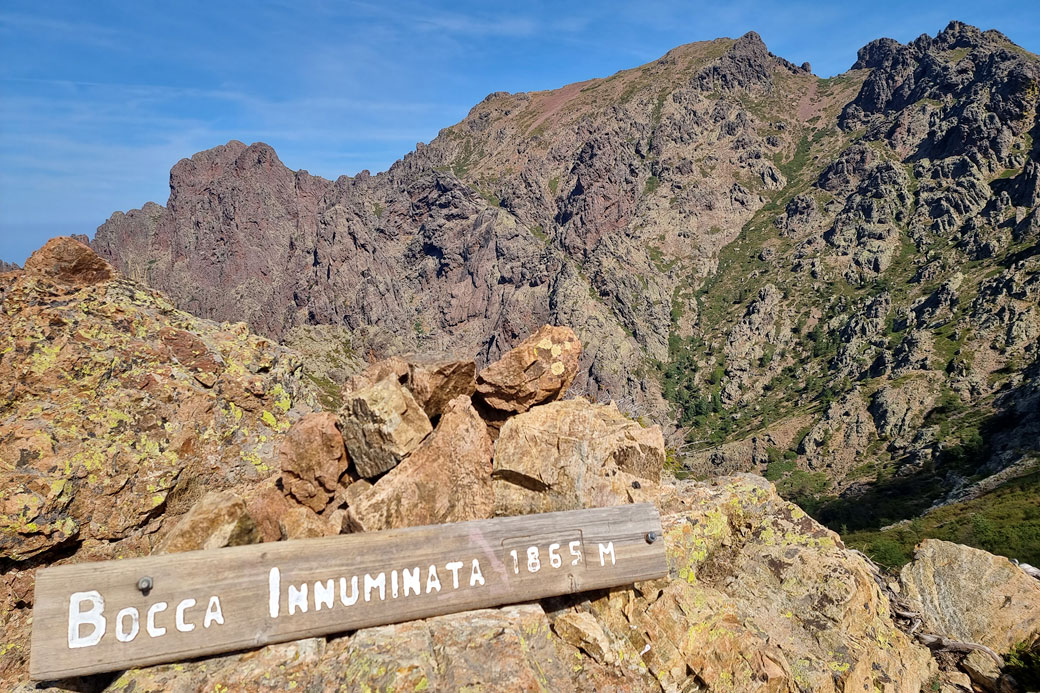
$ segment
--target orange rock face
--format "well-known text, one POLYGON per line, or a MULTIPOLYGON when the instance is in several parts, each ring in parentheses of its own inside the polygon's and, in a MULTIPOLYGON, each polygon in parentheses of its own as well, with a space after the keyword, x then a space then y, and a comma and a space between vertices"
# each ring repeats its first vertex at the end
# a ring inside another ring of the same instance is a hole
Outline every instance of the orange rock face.
POLYGON ((279 462, 282 474, 282 481, 286 492, 300 503, 318 513, 324 510, 336 493, 341 479, 348 470, 349 461, 342 437, 337 426, 337 416, 325 412, 307 415, 297 422, 288 433, 279 450, 279 462))
POLYGON ((480 372, 477 379, 477 396, 482 403, 499 412, 518 413, 526 411, 535 405, 559 399, 564 395, 576 375, 582 348, 581 342, 570 328, 546 325, 480 372))
POLYGON ((25 266, 27 272, 46 277, 57 284, 73 288, 80 288, 110 281, 117 276, 115 269, 86 245, 70 237, 57 237, 49 241, 28 259, 25 266))
POLYGON ((160 542, 153 553, 172 553, 217 548, 255 543, 259 541, 260 536, 255 524, 247 512, 246 503, 232 492, 210 492, 193 507, 160 542))

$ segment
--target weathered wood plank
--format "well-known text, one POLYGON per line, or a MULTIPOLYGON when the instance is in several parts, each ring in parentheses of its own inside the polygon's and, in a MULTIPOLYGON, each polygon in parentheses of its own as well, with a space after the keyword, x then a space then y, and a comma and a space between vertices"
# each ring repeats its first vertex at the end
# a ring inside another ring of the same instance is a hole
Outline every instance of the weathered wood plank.
POLYGON ((37 572, 30 667, 33 680, 48 680, 160 663, 449 613, 625 584, 664 576, 668 572, 662 541, 650 542, 647 534, 661 535, 660 516, 651 504, 552 513, 352 535, 47 568, 37 572), (145 595, 138 587, 140 578, 151 578, 153 586, 145 595))

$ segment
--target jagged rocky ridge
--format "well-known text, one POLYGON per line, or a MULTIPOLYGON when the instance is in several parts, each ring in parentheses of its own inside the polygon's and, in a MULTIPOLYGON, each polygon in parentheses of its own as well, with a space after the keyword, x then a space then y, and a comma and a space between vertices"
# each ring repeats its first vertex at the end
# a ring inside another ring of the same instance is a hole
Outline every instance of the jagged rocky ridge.
MULTIPOLYGON (((483 370, 467 359, 413 355, 376 362, 349 380, 337 411, 321 410, 294 354, 236 325, 221 325, 177 311, 162 295, 119 276, 109 265, 73 239, 55 239, 30 259, 25 270, 0 277, 0 384, 6 395, 0 414, 0 577, 4 639, 0 681, 11 690, 377 690, 609 690, 916 691, 964 681, 947 659, 944 670, 898 625, 887 583, 866 560, 757 477, 742 475, 706 482, 676 481, 663 471, 665 453, 661 428, 637 423, 610 406, 562 398, 578 373, 581 345, 570 329, 545 326, 483 370), (662 511, 670 576, 619 589, 465 613, 263 648, 257 651, 36 686, 25 681, 34 571, 41 566, 489 517, 495 515, 651 501, 662 511), (366 445, 354 433, 366 428, 366 445)), ((1010 643, 1040 637, 1038 582, 1004 559, 940 542, 922 548, 922 559, 903 572, 900 603, 920 622, 1004 652, 1010 643), (987 575, 992 587, 982 594, 964 572, 987 575)), ((1012 685, 991 661, 963 659, 962 669, 992 685, 1012 685)))
POLYGON ((115 215, 99 229, 93 246, 126 273, 169 293, 178 306, 205 316, 245 321, 265 335, 292 338, 312 323, 334 325, 351 350, 339 360, 432 347, 469 353, 485 364, 546 321, 571 326, 586 346, 574 388, 598 399, 614 398, 626 411, 680 427, 670 439, 680 463, 700 477, 746 470, 764 473, 834 526, 873 527, 917 514, 934 503, 976 496, 1035 467, 1037 456, 1037 255, 1040 164, 1036 143, 1039 61, 999 33, 952 22, 943 32, 903 45, 885 38, 865 46, 850 72, 825 80, 770 54, 756 34, 683 46, 647 66, 545 92, 490 95, 457 124, 382 173, 328 181, 284 168, 268 145, 233 142, 182 161, 172 170, 170 203, 115 215))

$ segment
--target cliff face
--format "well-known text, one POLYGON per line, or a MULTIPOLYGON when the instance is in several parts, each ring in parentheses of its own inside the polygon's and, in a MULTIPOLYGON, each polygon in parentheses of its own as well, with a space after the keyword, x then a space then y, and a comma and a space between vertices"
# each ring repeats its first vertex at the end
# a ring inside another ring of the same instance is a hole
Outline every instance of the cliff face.
POLYGON ((654 379, 644 377, 647 357, 666 359, 674 275, 707 272, 719 247, 729 241, 765 198, 734 181, 737 171, 777 188, 781 177, 767 157, 794 146, 781 132, 767 146, 754 128, 792 108, 817 80, 809 74, 769 55, 756 34, 739 39, 683 46, 652 65, 550 92, 489 96, 464 120, 383 173, 328 181, 286 169, 267 145, 232 142, 178 163, 171 173, 171 196, 166 208, 154 205, 115 216, 99 229, 93 246, 123 271, 169 293, 179 306, 207 317, 244 320, 263 333, 279 338, 294 326, 310 323, 345 324, 355 332, 359 349, 380 352, 418 346, 461 349, 487 361, 541 324, 550 321, 572 325, 590 346, 578 387, 589 392, 633 398, 663 417, 663 402, 654 379), (739 95, 769 102, 758 119, 743 111, 739 95), (672 179, 686 186, 681 196, 660 181, 672 179), (671 256, 688 258, 678 267, 671 256))
MULTIPOLYGON (((277 338, 310 323, 346 326, 355 355, 448 348, 489 362, 544 321, 570 325, 587 346, 574 389, 683 429, 674 441, 683 463, 698 476, 757 469, 815 509, 839 495, 879 494, 865 523, 872 526, 916 514, 937 500, 980 493, 981 478, 1028 468, 1035 456, 1036 353, 1040 162, 1036 145, 1039 61, 1001 35, 954 22, 935 37, 923 36, 906 46, 885 38, 864 46, 852 71, 826 81, 769 53, 756 34, 683 46, 647 66, 545 92, 489 95, 466 118, 382 173, 328 181, 284 168, 268 146, 233 142, 182 161, 172 170, 170 203, 115 215, 99 229, 93 246, 124 272, 168 293, 178 306, 217 319, 244 319, 258 331, 277 338)), ((856 521, 839 501, 822 514, 835 524, 856 521)))

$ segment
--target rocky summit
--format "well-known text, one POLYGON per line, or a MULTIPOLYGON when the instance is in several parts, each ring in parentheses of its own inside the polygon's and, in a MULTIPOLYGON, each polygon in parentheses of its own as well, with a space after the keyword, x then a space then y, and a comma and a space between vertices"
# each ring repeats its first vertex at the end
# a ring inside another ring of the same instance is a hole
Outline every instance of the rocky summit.
POLYGON ((329 405, 364 357, 447 350, 502 369, 477 384, 476 408, 510 414, 527 408, 524 398, 501 392, 493 379, 525 364, 499 360, 545 323, 569 327, 584 346, 571 383, 553 383, 664 427, 672 468, 701 479, 746 471, 763 474, 832 528, 858 532, 857 544, 891 565, 906 563, 921 532, 880 531, 943 505, 961 508, 959 517, 942 525, 964 542, 1039 562, 1035 523, 1002 539, 971 525, 966 504, 1008 489, 1034 499, 1040 494, 1037 437, 1040 168, 1037 144, 1040 60, 999 33, 952 21, 942 32, 904 44, 882 38, 863 47, 849 72, 825 79, 770 53, 757 34, 684 45, 647 65, 540 93, 492 93, 456 123, 382 173, 327 180, 284 167, 270 146, 233 141, 179 162, 171 171, 169 202, 114 215, 99 228, 91 245, 125 275, 167 293, 177 307, 215 320, 240 320, 267 337, 318 348, 321 364, 307 369, 329 405))
POLYGON ((6 690, 147 691, 245 690, 494 691, 957 691, 963 681, 984 681, 989 690, 1015 690, 1012 656, 1040 639, 1040 582, 1006 559, 946 542, 925 543, 901 576, 887 575, 756 475, 737 474, 707 481, 677 480, 668 469, 662 428, 566 391, 582 364, 583 342, 567 327, 544 326, 479 371, 471 357, 410 353, 372 363, 352 377, 327 407, 298 355, 239 324, 218 323, 181 312, 163 295, 124 276, 74 238, 59 238, 32 256, 25 269, 0 275, 0 603, 0 683, 6 690), (37 685, 26 680, 35 570, 45 566, 194 550, 219 551, 228 546, 636 502, 652 502, 661 512, 668 577, 634 585, 309 639, 228 655, 37 685))

